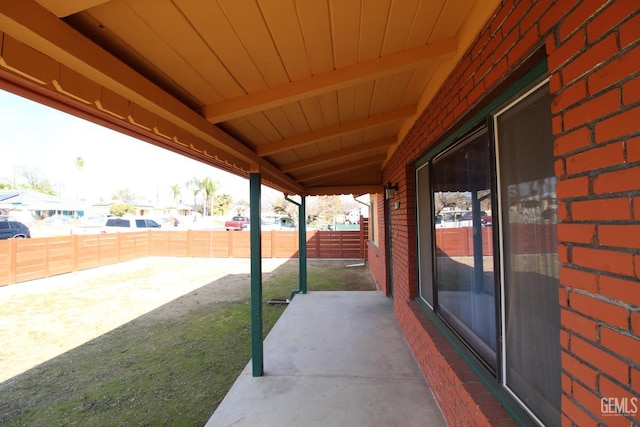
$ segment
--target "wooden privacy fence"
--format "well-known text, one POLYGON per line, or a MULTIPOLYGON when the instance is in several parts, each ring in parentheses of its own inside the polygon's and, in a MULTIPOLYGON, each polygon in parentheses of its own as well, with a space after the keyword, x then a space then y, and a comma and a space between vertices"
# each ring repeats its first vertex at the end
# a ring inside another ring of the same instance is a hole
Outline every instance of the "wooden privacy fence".
MULTIPOLYGON (((79 235, 26 239, 10 239, 0 241, 0 286, 25 281, 151 256, 234 258, 250 258, 250 232, 206 231, 193 230, 181 231, 155 231, 88 235, 79 235)), ((366 234, 362 231, 308 231, 307 238, 307 258, 364 258, 366 253, 366 234)), ((298 258, 298 233, 294 231, 271 231, 262 233, 262 258, 298 258)))
MULTIPOLYGON (((511 224, 508 229, 511 243, 507 249, 511 254, 557 253, 558 249, 557 230, 557 224, 511 224)), ((461 227, 457 228, 439 228, 435 230, 437 254, 439 256, 472 256, 474 248, 473 243, 474 229, 470 227, 461 227)), ((483 255, 493 255, 493 227, 481 227, 483 255)))

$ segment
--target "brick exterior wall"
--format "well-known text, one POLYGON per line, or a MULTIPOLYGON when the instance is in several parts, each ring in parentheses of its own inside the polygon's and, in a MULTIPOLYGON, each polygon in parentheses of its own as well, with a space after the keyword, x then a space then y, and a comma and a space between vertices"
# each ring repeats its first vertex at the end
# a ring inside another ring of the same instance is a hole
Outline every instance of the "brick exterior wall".
MULTIPOLYGON (((471 110, 484 102, 491 91, 499 90, 531 56, 544 51, 547 57, 553 101, 551 107, 555 144, 559 227, 560 288, 562 364, 562 426, 625 425, 640 421, 640 415, 606 416, 602 409, 603 399, 639 398, 640 381, 640 4, 637 0, 595 1, 508 0, 501 4, 388 163, 384 171, 384 182, 399 183, 399 189, 393 202, 400 202, 399 209, 392 211, 394 310, 409 343, 450 425, 507 425, 513 423, 504 410, 412 299, 417 293, 416 219, 413 162, 458 124, 463 123, 471 110)), ((384 269, 384 255, 382 251, 369 259, 374 276, 384 269)), ((384 222, 380 221, 379 237, 385 239, 384 222)))
MULTIPOLYGON (((376 230, 377 236, 377 246, 369 241, 367 249, 367 259, 370 270, 379 290, 385 293, 389 297, 389 284, 387 278, 386 251, 386 228, 384 227, 385 217, 385 201, 383 195, 380 194, 371 196, 376 197, 375 210, 374 214, 377 219, 378 229, 376 230)), ((370 223, 370 228, 376 224, 370 223)))

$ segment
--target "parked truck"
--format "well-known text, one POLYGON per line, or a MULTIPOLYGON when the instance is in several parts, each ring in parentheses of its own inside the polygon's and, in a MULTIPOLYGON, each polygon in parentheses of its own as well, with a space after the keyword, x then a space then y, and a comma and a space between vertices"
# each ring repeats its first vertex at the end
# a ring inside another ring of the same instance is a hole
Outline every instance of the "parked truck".
POLYGON ((230 220, 225 222, 225 229, 228 231, 233 230, 240 231, 248 227, 250 223, 249 218, 244 216, 235 216, 230 220))

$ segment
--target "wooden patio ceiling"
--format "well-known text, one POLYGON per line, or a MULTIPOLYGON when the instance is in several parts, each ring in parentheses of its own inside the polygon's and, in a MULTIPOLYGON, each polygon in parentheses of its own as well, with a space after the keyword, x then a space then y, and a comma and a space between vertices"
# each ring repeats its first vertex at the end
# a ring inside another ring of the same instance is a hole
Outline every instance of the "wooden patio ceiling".
POLYGON ((265 184, 289 194, 313 195, 378 193, 382 188, 382 167, 495 9, 498 0, 1 0, 0 5, 0 88, 18 93, 241 176, 259 168, 265 184))

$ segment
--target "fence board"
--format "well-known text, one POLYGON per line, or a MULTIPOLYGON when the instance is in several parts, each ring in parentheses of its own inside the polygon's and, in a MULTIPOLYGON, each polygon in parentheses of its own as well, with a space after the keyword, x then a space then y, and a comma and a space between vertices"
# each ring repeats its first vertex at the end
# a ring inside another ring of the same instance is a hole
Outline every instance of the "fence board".
POLYGON ((13 240, 4 240, 0 241, 0 285, 11 283, 15 280, 11 277, 15 274, 14 258, 15 253, 14 246, 16 241, 12 239, 13 240))

